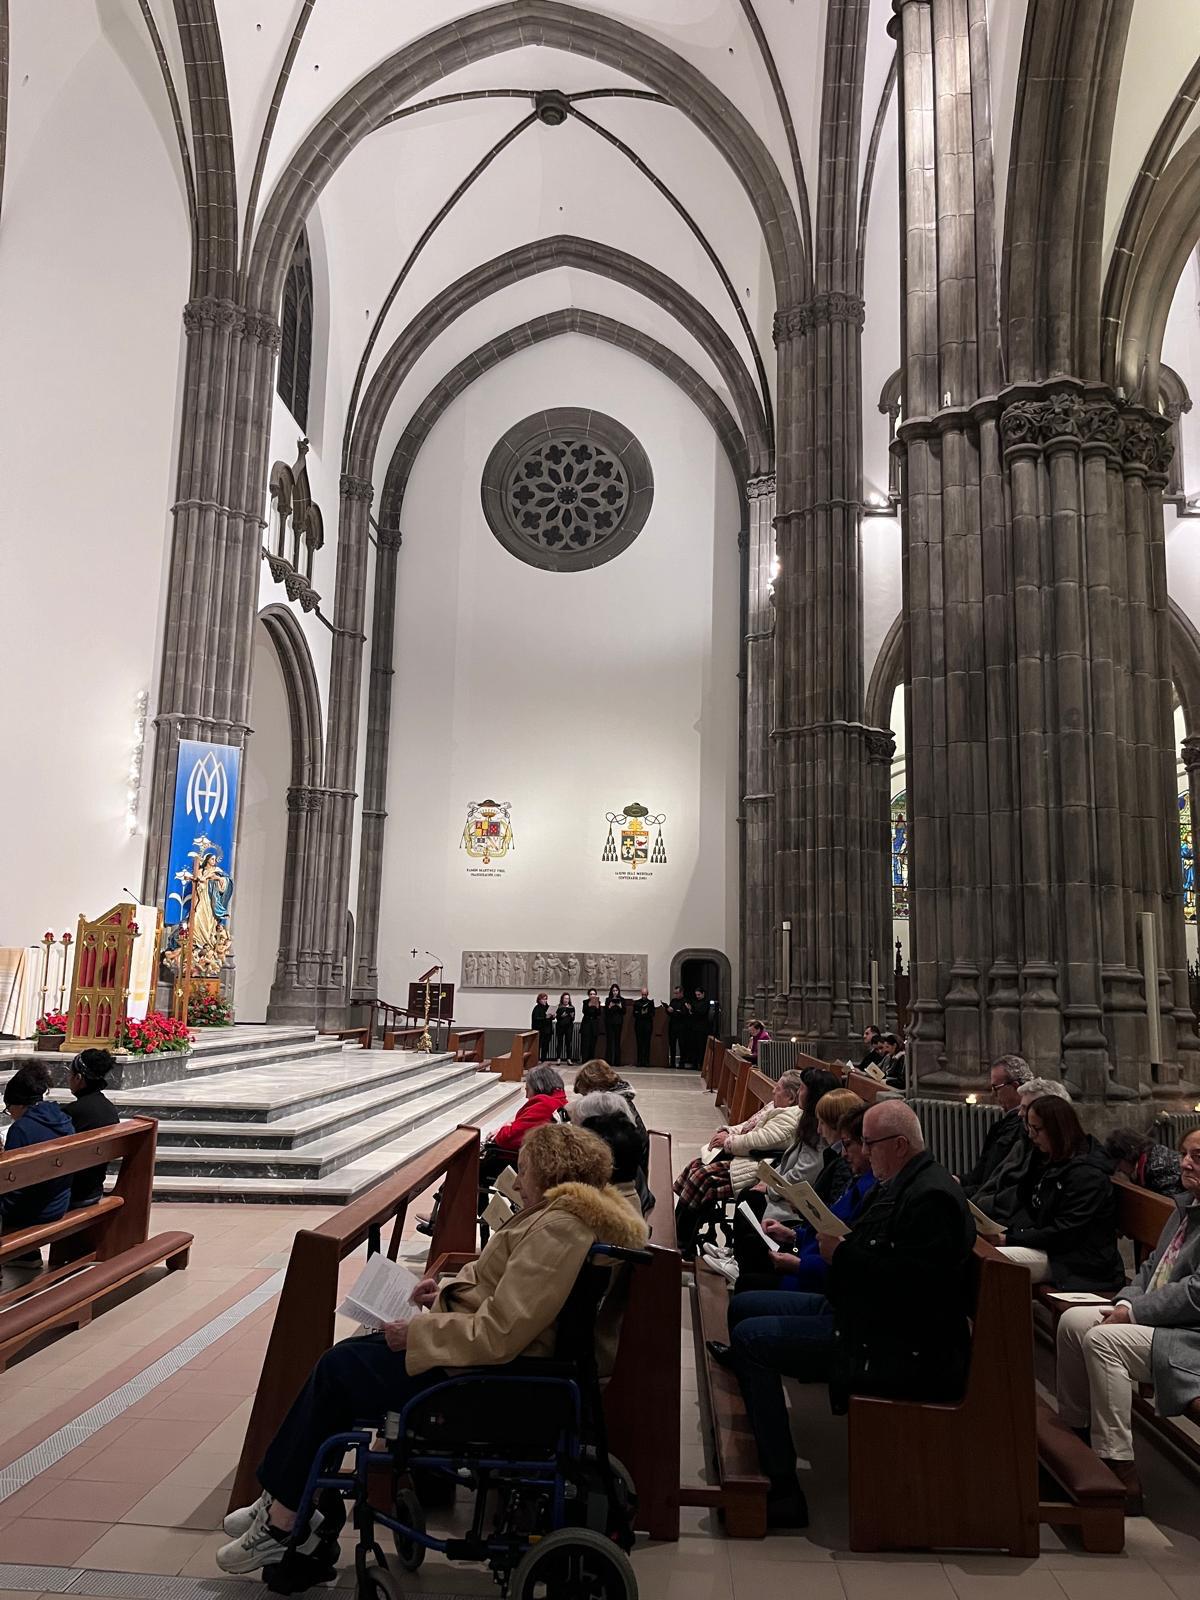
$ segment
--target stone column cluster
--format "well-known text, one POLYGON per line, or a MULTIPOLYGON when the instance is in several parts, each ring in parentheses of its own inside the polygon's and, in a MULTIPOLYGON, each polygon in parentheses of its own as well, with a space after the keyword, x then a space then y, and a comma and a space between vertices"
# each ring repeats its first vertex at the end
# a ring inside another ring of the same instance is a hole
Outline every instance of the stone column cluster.
POLYGON ((143 893, 148 902, 164 904, 178 743, 187 737, 244 746, 247 729, 251 665, 263 526, 262 503, 272 376, 280 335, 274 319, 217 296, 191 300, 183 311, 186 342, 181 438, 167 594, 143 893))
POLYGON ((1017 1051, 1041 1074, 1064 1077, 1090 1097, 1176 1088, 1180 1050, 1196 1048, 1187 1005, 1178 851, 1167 823, 1176 813, 1161 492, 1166 477, 1165 422, 1119 402, 1107 387, 1067 377, 1003 388, 999 358, 986 21, 981 0, 893 0, 900 55, 904 373, 904 605, 909 694, 908 763, 912 1016, 909 1058, 925 1084, 976 1078, 997 1055, 1017 1051), (1138 914, 1149 911, 1156 922, 1163 1063, 1151 1074, 1138 914))
POLYGON ((742 824, 742 1023, 750 1014, 764 1019, 769 1014, 774 974, 770 886, 772 877, 770 817, 771 792, 772 662, 774 617, 772 589, 775 542, 774 525, 776 478, 771 472, 751 478, 746 485, 748 512, 742 673, 743 765, 742 824))
POLYGON ((356 924, 356 960, 352 991, 352 1004, 364 1005, 378 997, 378 942, 390 740, 397 568, 402 535, 394 516, 385 511, 377 539, 366 738, 366 747, 356 924))
POLYGON ((287 826, 280 945, 267 1013, 271 1021, 285 1023, 312 1023, 314 1019, 314 990, 319 967, 314 931, 318 884, 315 865, 319 858, 323 796, 321 788, 307 785, 292 785, 286 793, 287 826))

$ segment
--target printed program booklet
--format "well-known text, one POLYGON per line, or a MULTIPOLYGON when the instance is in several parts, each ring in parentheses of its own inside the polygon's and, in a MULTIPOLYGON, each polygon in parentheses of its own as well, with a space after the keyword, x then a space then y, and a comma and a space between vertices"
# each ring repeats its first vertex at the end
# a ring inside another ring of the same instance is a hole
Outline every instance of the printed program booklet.
POLYGON ((389 1323, 410 1318, 422 1309, 412 1302, 412 1293, 419 1281, 412 1273, 380 1252, 370 1255, 360 1275, 337 1309, 338 1314, 348 1318, 367 1328, 379 1328, 389 1323))
POLYGON ((1003 1235, 1004 1228, 968 1199, 968 1205, 977 1228, 978 1233, 986 1237, 995 1237, 1003 1235))
POLYGON ((796 1183, 783 1179, 767 1162, 761 1161, 758 1168, 758 1177, 771 1189, 785 1198, 799 1216, 811 1226, 816 1233, 844 1237, 851 1231, 850 1226, 831 1211, 820 1198, 810 1184, 804 1180, 796 1183))
POLYGON ((521 1209, 521 1199, 517 1184, 517 1172, 509 1165, 496 1178, 493 1185, 494 1190, 505 1198, 515 1210, 521 1209))

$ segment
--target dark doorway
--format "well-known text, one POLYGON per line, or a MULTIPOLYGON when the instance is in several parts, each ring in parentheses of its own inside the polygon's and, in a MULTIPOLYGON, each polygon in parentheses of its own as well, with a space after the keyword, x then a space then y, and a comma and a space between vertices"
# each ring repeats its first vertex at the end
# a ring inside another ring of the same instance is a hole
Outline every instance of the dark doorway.
POLYGON ((728 1035, 731 1015, 732 977, 729 961, 723 952, 710 949, 687 949, 677 953, 671 963, 671 987, 680 986, 689 998, 699 987, 717 1007, 716 1034, 724 1039, 728 1035))

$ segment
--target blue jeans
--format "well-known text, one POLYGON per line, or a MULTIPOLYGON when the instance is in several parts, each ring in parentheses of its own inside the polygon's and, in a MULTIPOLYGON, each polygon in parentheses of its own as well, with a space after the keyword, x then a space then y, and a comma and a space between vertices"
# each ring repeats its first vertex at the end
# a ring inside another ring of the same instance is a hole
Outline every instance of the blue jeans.
POLYGON ((762 1471, 776 1484, 795 1476, 796 1458, 781 1378, 786 1375, 810 1383, 829 1381, 834 1329, 833 1309, 823 1295, 794 1291, 761 1291, 735 1295, 730 1302, 728 1320, 734 1362, 755 1437, 762 1471))
POLYGON ((358 1421, 381 1420, 386 1412, 400 1409, 420 1392, 445 1379, 446 1373, 438 1368, 415 1377, 407 1372, 404 1352, 391 1352, 382 1333, 348 1339, 333 1346, 320 1357, 268 1448, 258 1472, 259 1483, 289 1510, 297 1510, 319 1446, 334 1434, 349 1431, 358 1421))

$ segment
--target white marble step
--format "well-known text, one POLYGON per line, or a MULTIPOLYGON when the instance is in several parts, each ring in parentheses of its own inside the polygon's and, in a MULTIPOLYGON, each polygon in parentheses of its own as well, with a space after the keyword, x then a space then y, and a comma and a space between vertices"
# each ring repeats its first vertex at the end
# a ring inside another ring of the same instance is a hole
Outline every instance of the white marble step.
POLYGON ((249 1147, 264 1151, 302 1148, 310 1141, 370 1115, 460 1079, 471 1080, 478 1075, 475 1063, 461 1063, 457 1074, 448 1071, 445 1063, 439 1062, 429 1070, 414 1067, 414 1071, 375 1081, 367 1088, 270 1120, 249 1119, 237 1120, 172 1118, 159 1120, 158 1148, 202 1150, 225 1145, 238 1148, 249 1147))
POLYGON ((363 1116, 341 1129, 316 1138, 297 1149, 266 1149, 243 1146, 158 1146, 155 1169, 164 1174, 194 1170, 198 1175, 234 1177, 283 1174, 316 1179, 439 1115, 452 1106, 472 1101, 479 1092, 478 1073, 457 1074, 448 1081, 430 1081, 424 1091, 411 1094, 387 1109, 363 1116))
POLYGON ((319 1037, 315 1027, 302 1025, 235 1024, 227 1027, 193 1028, 193 1054, 234 1049, 241 1051, 271 1048, 284 1045, 315 1042, 319 1037))
POLYGON ((303 1203, 334 1205, 345 1203, 459 1126, 479 1126, 482 1137, 512 1118, 523 1097, 521 1086, 503 1082, 488 1074, 481 1078, 486 1086, 467 1101, 454 1106, 417 1128, 375 1149, 320 1179, 305 1179, 292 1176, 228 1179, 155 1174, 154 1195, 160 1200, 265 1203, 303 1203))
POLYGON ((276 1043, 264 1042, 247 1049, 240 1048, 231 1040, 222 1041, 224 1048, 218 1048, 216 1042, 202 1050, 195 1049, 181 1060, 180 1078, 167 1081, 187 1081, 221 1072, 256 1070, 268 1065, 278 1065, 296 1061, 334 1059, 360 1048, 346 1041, 323 1039, 311 1036, 305 1039, 282 1040, 276 1043))
POLYGON ((451 1054, 426 1055, 420 1052, 368 1051, 352 1048, 334 1055, 256 1066, 136 1089, 113 1091, 109 1098, 127 1115, 137 1111, 166 1120, 225 1120, 271 1122, 296 1112, 402 1078, 453 1061, 451 1054))

